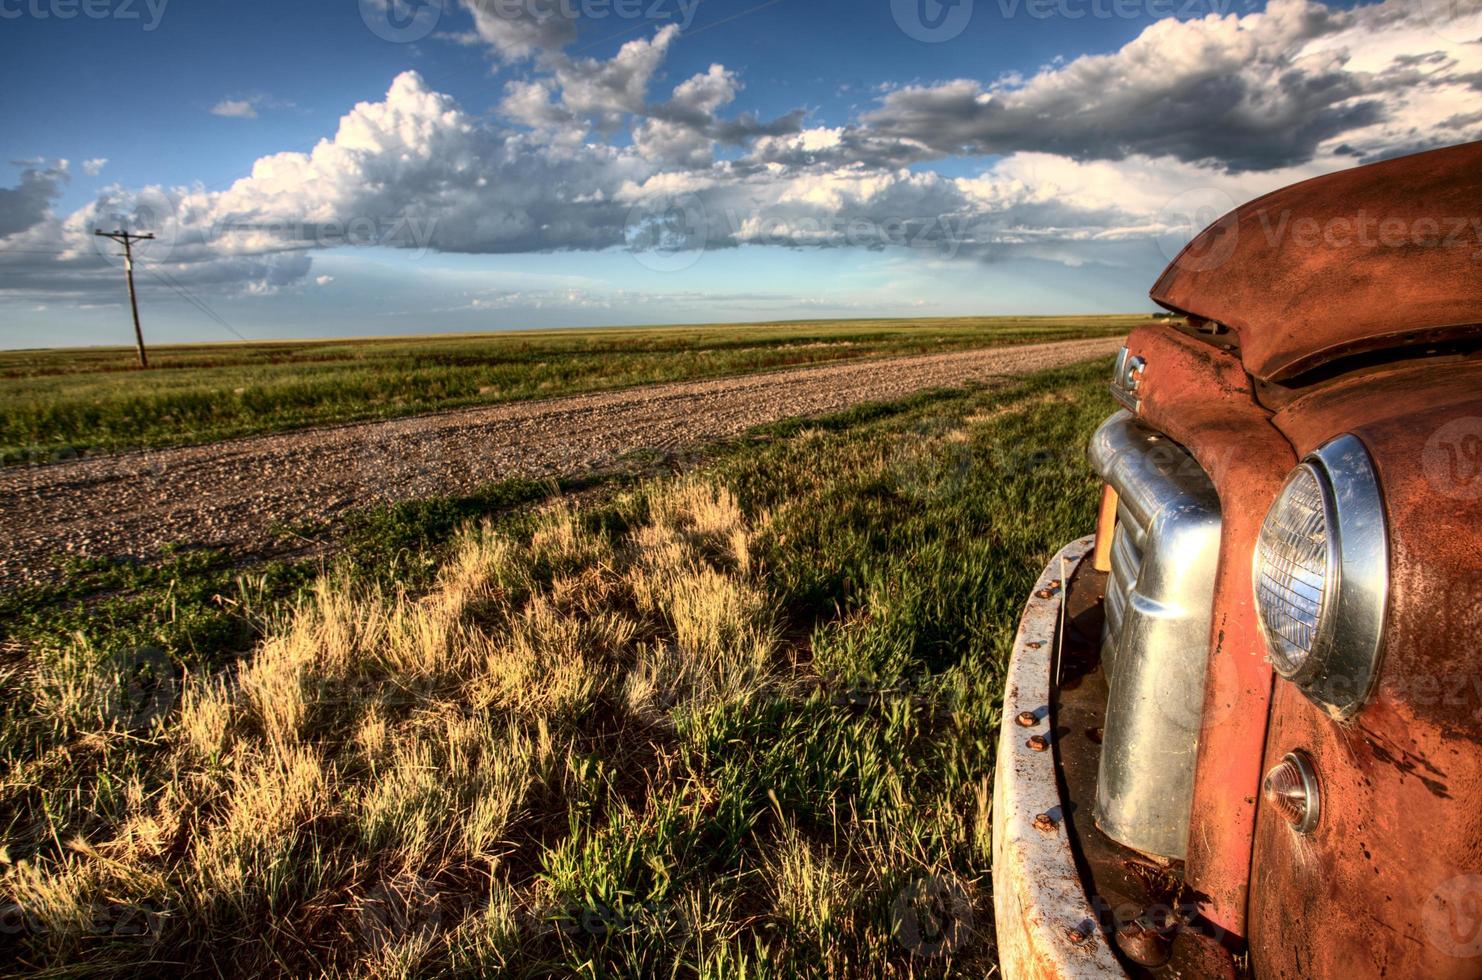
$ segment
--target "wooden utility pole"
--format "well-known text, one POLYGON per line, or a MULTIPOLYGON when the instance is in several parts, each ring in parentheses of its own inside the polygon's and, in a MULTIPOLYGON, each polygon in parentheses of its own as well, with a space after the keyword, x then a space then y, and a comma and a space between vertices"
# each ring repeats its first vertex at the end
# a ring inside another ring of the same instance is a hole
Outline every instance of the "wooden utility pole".
POLYGON ((152 240, 156 237, 153 233, 138 235, 130 233, 126 230, 110 232, 95 229, 95 235, 108 238, 121 243, 125 249, 124 253, 127 284, 131 306, 140 369, 148 368, 147 357, 140 322, 133 272, 132 243, 136 241, 152 240))

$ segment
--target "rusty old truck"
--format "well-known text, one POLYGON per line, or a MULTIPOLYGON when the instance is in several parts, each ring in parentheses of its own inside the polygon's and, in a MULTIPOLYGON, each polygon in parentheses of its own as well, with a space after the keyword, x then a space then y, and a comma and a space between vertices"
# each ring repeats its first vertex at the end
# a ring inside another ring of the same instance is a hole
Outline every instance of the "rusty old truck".
POLYGON ((1009 979, 1062 977, 1450 978, 1482 976, 1482 142, 1373 163, 1290 186, 1238 208, 1198 234, 1155 283, 1151 298, 1172 314, 1133 331, 1116 362, 1110 389, 1122 407, 1092 437, 1088 457, 1105 485, 1095 534, 1070 544, 1050 561, 1026 606, 1010 663, 994 800, 994 897, 1002 970, 1009 979))

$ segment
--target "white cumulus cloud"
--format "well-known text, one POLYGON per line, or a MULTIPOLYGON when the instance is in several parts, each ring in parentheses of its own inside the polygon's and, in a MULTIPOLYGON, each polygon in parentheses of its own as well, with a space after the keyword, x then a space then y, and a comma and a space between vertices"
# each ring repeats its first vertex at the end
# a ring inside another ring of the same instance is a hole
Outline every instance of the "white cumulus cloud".
MULTIPOLYGON (((1309 0, 1273 0, 1263 13, 1158 21, 1116 52, 1072 59, 1031 75, 886 87, 867 112, 835 125, 812 125, 803 109, 769 121, 733 111, 745 74, 716 63, 655 97, 650 93, 680 32, 674 24, 629 41, 607 60, 570 56, 565 22, 504 16, 468 0, 480 40, 507 58, 531 58, 531 74, 507 86, 497 119, 479 118, 413 71, 396 76, 383 97, 353 106, 311 151, 265 155, 227 189, 110 186, 69 216, 52 213, 69 175, 65 161, 24 162, 17 184, 0 190, 0 289, 65 297, 118 286, 91 234, 94 226, 115 221, 160 235, 143 257, 193 287, 259 293, 310 279, 316 250, 357 245, 475 254, 575 251, 628 247, 685 250, 747 246, 934 250, 950 257, 1032 256, 1060 262, 1116 261, 1126 243, 1161 241, 1175 230, 1189 195, 1232 205, 1295 180, 1388 155, 1482 136, 1482 44, 1467 43, 1464 19, 1437 24, 1407 0, 1343 10, 1309 0), (947 176, 921 164, 961 154, 996 157, 967 176, 947 176)), ((253 110, 271 103, 255 95, 238 101, 253 110)))
POLYGON ((258 114, 254 102, 248 99, 223 99, 211 108, 211 113, 218 116, 229 118, 256 118, 258 114))

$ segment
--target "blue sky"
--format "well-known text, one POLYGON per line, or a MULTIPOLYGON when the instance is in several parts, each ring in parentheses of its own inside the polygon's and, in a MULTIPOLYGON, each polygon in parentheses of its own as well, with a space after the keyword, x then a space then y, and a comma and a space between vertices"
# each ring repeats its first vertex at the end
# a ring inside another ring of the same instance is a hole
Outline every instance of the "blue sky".
POLYGON ((88 236, 101 223, 157 225, 162 239, 140 253, 145 332, 158 341, 462 331, 554 326, 830 317, 1144 310, 1149 283, 1202 217, 1299 178, 1482 134, 1477 4, 1397 0, 1357 7, 1288 0, 956 0, 489 0, 264 0, 249 5, 185 0, 0 0, 0 141, 0 346, 128 342, 129 329, 118 262, 88 236))

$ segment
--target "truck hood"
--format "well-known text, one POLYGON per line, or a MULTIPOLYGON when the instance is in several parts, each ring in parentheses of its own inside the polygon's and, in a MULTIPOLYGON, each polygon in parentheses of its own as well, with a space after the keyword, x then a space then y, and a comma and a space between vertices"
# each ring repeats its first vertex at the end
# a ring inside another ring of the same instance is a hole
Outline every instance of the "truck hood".
POLYGON ((1377 349, 1482 335, 1482 145, 1480 141, 1367 165, 1295 184, 1241 206, 1200 233, 1166 269, 1150 293, 1153 300, 1171 311, 1222 323, 1236 332, 1245 369, 1258 379, 1280 381, 1345 356, 1377 349))

